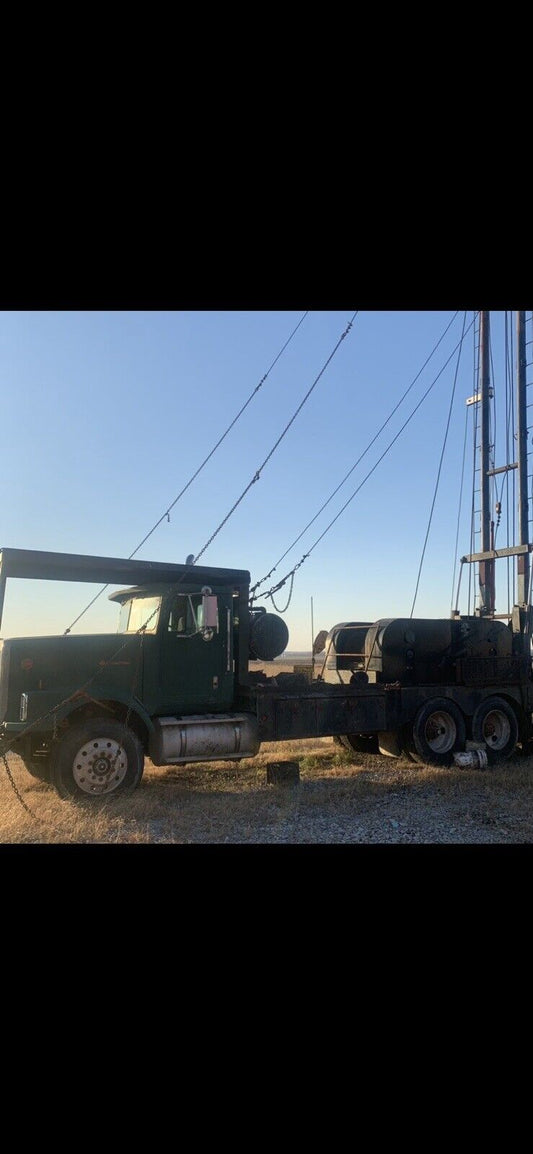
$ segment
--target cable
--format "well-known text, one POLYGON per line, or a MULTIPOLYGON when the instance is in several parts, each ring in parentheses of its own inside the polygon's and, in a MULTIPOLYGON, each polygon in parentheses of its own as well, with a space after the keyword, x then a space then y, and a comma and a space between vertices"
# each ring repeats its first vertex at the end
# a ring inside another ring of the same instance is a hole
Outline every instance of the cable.
POLYGON ((287 610, 291 601, 292 597, 294 581, 294 574, 292 574, 290 589, 288 597, 286 604, 283 609, 277 606, 274 600, 273 595, 271 599, 274 607, 278 613, 285 613, 287 610))
MULTIPOLYGON (((287 579, 301 566, 339 518, 379 465, 410 422, 433 388, 459 346, 458 344, 454 350, 424 394, 398 432, 356 489, 306 553, 302 557, 299 563, 281 579, 279 583, 270 590, 258 596, 262 597, 269 597, 284 585, 287 579)), ((475 316, 463 336, 462 341, 474 324, 475 316)), ((257 600, 253 596, 250 601, 257 600)))
POLYGON ((344 339, 350 331, 358 312, 356 311, 349 322, 346 329, 341 335, 333 350, 290 420, 261 465, 234 505, 204 546, 194 559, 194 565, 203 554, 226 523, 251 488, 260 478, 261 473, 267 463, 271 458, 311 394, 344 339))
MULTIPOLYGON (((129 556, 128 559, 132 559, 166 517, 167 519, 171 511, 193 482, 229 433, 252 400, 262 386, 303 322, 308 315, 308 310, 303 315, 291 334, 274 359, 270 366, 233 420, 207 456, 175 499, 129 556)), ((65 635, 69 633, 81 618, 109 586, 105 584, 65 631, 65 635)))
POLYGON ((142 546, 161 523, 169 514, 176 504, 199 474, 236 423, 267 378, 272 369, 280 358, 308 314, 306 311, 263 377, 239 412, 202 463, 172 503, 128 558, 132 559, 142 546))
POLYGON ((465 310, 463 321, 463 330, 461 340, 461 346, 459 350, 448 414, 448 418, 441 452, 435 488, 430 512, 428 524, 419 567, 413 601, 410 616, 412 618, 420 581, 421 574, 427 543, 429 536, 440 479, 444 455, 448 436, 455 394, 463 340, 467 314, 465 310))
MULTIPOLYGON (((263 463, 246 489, 211 537, 191 563, 191 570, 226 522, 252 485, 259 477, 262 470, 271 457, 310 395, 344 339, 351 329, 356 315, 356 311, 315 380, 263 463)), ((7 752, 18 738, 32 729, 41 722, 52 716, 67 702, 85 692, 102 670, 98 669, 72 694, 40 717, 29 724, 8 744, 0 749, 0 755, 7 752)), ((186 566, 181 576, 165 593, 161 604, 161 608, 175 592, 183 582, 189 571, 186 566)), ((106 661, 111 662, 119 655, 128 643, 127 638, 106 661)), ((143 633, 152 617, 159 611, 157 607, 144 624, 132 636, 143 633)))
POLYGON ((378 431, 357 460, 318 511, 280 557, 268 573, 254 585, 250 592, 254 593, 256 589, 274 573, 281 562, 298 542, 331 501, 368 452, 386 426, 392 418, 424 370, 456 318, 459 310, 457 310, 446 328, 414 379, 378 431))

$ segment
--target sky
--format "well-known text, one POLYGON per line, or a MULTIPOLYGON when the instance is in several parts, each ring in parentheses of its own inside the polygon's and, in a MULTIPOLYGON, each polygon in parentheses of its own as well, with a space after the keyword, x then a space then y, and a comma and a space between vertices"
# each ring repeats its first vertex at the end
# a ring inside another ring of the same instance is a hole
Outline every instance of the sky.
MULTIPOLYGON (((467 466, 460 505, 467 400, 476 391, 473 311, 308 311, 296 311, 6 311, 0 313, 0 367, 2 448, 0 546, 183 563, 191 552, 206 565, 248 569, 253 586, 277 566, 257 592, 267 591, 312 550, 293 578, 271 599, 255 602, 283 615, 289 630, 288 651, 308 651, 314 634, 341 621, 410 616, 433 502, 434 506, 414 608, 415 617, 449 617, 457 558, 470 551, 472 425, 467 425, 467 466), (172 505, 253 393, 250 403, 182 497, 172 505), (367 453, 299 541, 295 541, 368 447, 367 453), (388 452, 384 452, 433 383, 432 388, 388 452), (453 391, 454 398, 438 487, 435 491, 453 391), (216 532, 259 470, 260 475, 220 530, 216 532), (358 487, 362 486, 332 526, 327 528, 358 487), (389 416, 390 420, 373 445, 369 445, 389 416)), ((64 632, 102 586, 13 580, 7 584, 2 637, 64 632)), ((116 631, 117 607, 108 601, 109 587, 72 632, 116 631)), ((495 381, 505 377, 504 313, 493 313, 491 325, 495 381)), ((498 465, 505 461, 503 434, 495 449, 498 465)), ((466 576, 460 610, 466 613, 466 576)))

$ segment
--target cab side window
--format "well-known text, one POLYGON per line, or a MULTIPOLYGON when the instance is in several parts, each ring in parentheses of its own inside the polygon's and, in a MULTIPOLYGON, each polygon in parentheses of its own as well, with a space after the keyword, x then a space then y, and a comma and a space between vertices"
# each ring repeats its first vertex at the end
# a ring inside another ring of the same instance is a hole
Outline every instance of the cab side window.
POLYGON ((168 630, 173 633, 184 633, 186 630, 187 601, 186 596, 177 596, 172 606, 169 617, 168 630))
POLYGON ((180 635, 188 635, 195 634, 201 626, 202 603, 199 594, 193 597, 186 595, 177 595, 172 605, 169 617, 168 631, 180 635))

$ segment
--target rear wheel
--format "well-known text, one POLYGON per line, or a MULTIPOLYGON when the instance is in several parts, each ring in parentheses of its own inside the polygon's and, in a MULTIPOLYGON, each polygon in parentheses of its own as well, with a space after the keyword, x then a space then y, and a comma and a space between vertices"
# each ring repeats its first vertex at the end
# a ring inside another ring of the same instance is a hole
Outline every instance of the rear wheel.
POLYGON ((376 734, 347 734, 334 739, 334 740, 344 748, 352 752, 362 753, 379 753, 379 749, 378 738, 376 734))
POLYGON ((438 698, 429 701, 419 709, 414 721, 407 745, 409 754, 414 761, 440 766, 451 765, 453 753, 464 748, 466 737, 466 727, 464 718, 459 708, 451 700, 438 698))
POLYGON ((491 762, 510 757, 515 751, 519 735, 517 718, 514 710, 504 698, 492 697, 484 700, 475 711, 472 723, 472 730, 473 740, 485 743, 488 757, 491 762))
POLYGON ((138 786, 142 776, 144 765, 144 752, 141 743, 133 731, 120 722, 103 718, 96 718, 75 726, 61 739, 53 757, 51 780, 60 798, 76 801, 96 801, 127 796, 138 786))

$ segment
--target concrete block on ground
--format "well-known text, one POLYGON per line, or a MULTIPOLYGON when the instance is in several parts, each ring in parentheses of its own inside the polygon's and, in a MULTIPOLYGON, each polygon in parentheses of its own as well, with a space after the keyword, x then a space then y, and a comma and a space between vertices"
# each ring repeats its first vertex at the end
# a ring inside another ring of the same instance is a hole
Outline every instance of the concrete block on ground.
POLYGON ((274 784, 288 785, 300 782, 300 771, 298 762, 286 761, 281 762, 269 762, 266 767, 267 779, 267 783, 274 784))

